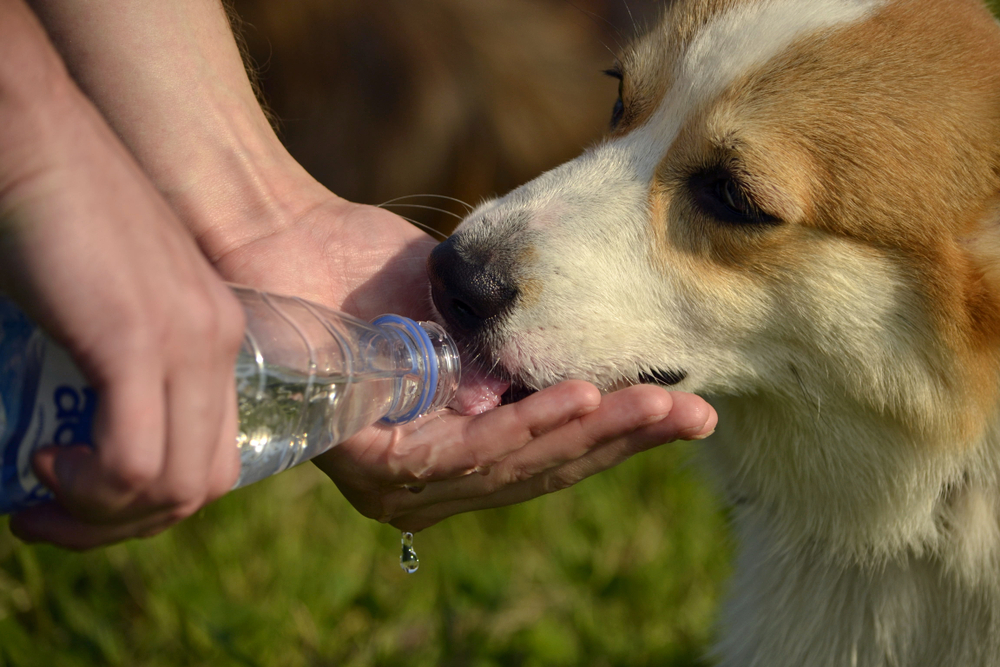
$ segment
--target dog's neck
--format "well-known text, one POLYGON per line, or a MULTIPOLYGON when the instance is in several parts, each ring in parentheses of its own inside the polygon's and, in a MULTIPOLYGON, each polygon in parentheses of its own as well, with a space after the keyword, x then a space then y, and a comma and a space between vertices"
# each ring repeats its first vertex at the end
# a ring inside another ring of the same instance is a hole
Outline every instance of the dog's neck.
POLYGON ((704 456, 729 500, 735 504, 734 517, 740 551, 725 620, 727 644, 720 647, 724 665, 752 664, 751 656, 769 656, 768 665, 939 664, 994 665, 982 655, 1000 659, 1000 645, 981 653, 1000 636, 1000 420, 995 418, 974 442, 937 442, 884 413, 844 399, 827 398, 807 411, 792 396, 759 396, 712 399, 720 414, 718 433, 705 443, 704 456), (969 652, 966 660, 950 655, 927 662, 938 646, 969 652), (817 630, 794 639, 781 634, 781 628, 803 627, 803 622, 817 630), (974 630, 949 625, 948 614, 978 624, 974 630))
POLYGON ((972 494, 982 496, 984 505, 976 510, 976 532, 982 532, 984 511, 1000 518, 1000 413, 970 441, 962 441, 941 429, 914 429, 905 417, 893 418, 891 413, 855 402, 849 396, 828 397, 807 406, 815 397, 761 394, 748 397, 720 397, 711 399, 721 414, 717 434, 706 443, 705 456, 728 500, 768 517, 779 542, 773 548, 794 549, 819 542, 839 558, 864 564, 879 564, 908 553, 938 552, 945 541, 956 539, 963 523, 955 513, 972 494))

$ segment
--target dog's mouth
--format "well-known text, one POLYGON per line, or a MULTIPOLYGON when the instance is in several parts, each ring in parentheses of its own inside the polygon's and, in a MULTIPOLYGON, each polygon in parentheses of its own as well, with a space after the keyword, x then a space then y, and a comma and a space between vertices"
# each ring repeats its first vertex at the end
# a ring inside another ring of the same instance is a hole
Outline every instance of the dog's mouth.
MULTIPOLYGON (((536 392, 536 389, 521 383, 504 372, 486 371, 479 363, 463 360, 463 372, 461 382, 451 407, 462 415, 477 415, 499 406, 515 403, 536 392)), ((604 391, 612 391, 638 383, 655 384, 666 387, 671 387, 686 379, 687 374, 685 370, 663 369, 657 369, 641 373, 634 379, 622 379, 605 387, 604 391)))
POLYGON ((501 397, 501 405, 507 405, 519 401, 536 392, 537 390, 513 382, 507 390, 501 397))
POLYGON ((504 379, 493 373, 488 372, 475 362, 463 359, 463 369, 461 381, 451 407, 462 415, 478 415, 500 405, 503 397, 508 393, 512 385, 510 380, 504 379))
POLYGON ((474 360, 467 359, 469 355, 463 354, 462 365, 463 370, 460 385, 450 407, 465 416, 477 415, 499 406, 514 403, 538 391, 519 382, 517 378, 512 376, 504 369, 495 364, 490 364, 488 371, 481 362, 481 356, 477 354, 474 360))

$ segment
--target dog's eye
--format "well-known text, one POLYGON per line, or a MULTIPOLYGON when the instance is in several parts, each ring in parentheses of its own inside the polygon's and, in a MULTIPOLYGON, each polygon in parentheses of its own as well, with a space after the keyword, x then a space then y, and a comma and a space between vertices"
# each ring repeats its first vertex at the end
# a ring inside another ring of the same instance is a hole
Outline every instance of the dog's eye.
POLYGON ((727 178, 717 182, 716 187, 716 194, 721 201, 733 212, 742 215, 751 215, 753 212, 753 207, 740 187, 734 180, 727 178))
POLYGON ((620 96, 619 96, 613 108, 610 126, 612 130, 617 128, 624 114, 624 104, 620 96))
POLYGON ((735 224, 747 224, 766 225, 775 224, 780 221, 760 209, 737 178, 725 170, 713 170, 699 173, 691 177, 691 188, 696 201, 706 213, 724 222, 735 224))
POLYGON ((612 130, 616 129, 623 117, 625 109, 623 99, 624 75, 621 69, 617 66, 604 72, 608 76, 618 79, 619 83, 618 88, 618 97, 614 105, 610 125, 612 130))

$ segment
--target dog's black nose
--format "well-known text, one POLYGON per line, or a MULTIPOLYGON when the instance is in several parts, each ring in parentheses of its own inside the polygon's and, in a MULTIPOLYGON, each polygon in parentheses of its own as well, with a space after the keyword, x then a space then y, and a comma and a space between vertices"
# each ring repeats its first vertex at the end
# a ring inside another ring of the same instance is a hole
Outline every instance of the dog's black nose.
POLYGON ((456 236, 452 236, 433 250, 428 260, 428 267, 433 299, 436 307, 451 327, 465 333, 475 333, 487 322, 505 313, 513 304, 518 294, 517 289, 505 270, 489 260, 488 253, 472 253, 462 249, 458 244, 456 236))

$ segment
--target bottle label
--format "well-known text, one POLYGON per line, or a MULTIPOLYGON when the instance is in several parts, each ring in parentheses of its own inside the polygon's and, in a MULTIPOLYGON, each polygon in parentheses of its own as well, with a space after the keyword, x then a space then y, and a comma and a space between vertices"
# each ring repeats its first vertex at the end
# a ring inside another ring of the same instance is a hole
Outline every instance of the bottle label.
POLYGON ((52 498, 51 493, 38 481, 31 468, 31 456, 38 448, 50 445, 92 444, 91 432, 97 403, 96 394, 79 371, 68 353, 55 344, 14 305, 0 296, 0 514, 10 513, 52 498))

